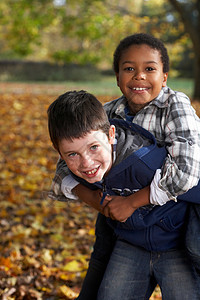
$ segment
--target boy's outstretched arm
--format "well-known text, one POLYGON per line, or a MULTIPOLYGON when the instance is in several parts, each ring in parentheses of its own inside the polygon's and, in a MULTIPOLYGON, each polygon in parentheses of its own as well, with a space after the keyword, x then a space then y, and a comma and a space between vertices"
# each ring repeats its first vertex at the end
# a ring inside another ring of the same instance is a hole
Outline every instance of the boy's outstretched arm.
POLYGON ((77 195, 79 199, 88 205, 92 207, 98 211, 102 213, 103 212, 103 208, 101 204, 100 206, 101 198, 101 191, 100 189, 96 190, 92 190, 88 188, 87 187, 80 184, 79 184, 71 191, 76 195, 77 195))
POLYGON ((108 202, 104 204, 103 202, 103 214, 108 217, 109 217, 114 220, 117 220, 121 222, 127 221, 125 220, 129 217, 130 217, 137 208, 150 204, 150 186, 148 186, 136 192, 135 193, 125 197, 121 196, 106 196, 105 200, 109 201, 108 202))

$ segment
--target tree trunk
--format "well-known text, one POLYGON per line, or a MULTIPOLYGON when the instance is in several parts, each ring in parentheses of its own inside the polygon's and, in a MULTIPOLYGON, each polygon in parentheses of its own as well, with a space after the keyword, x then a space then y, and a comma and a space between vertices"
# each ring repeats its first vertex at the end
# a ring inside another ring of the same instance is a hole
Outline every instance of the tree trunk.
POLYGON ((193 99, 200 101, 200 51, 197 56, 197 52, 195 58, 195 68, 194 72, 195 70, 194 77, 194 88, 193 99))
POLYGON ((185 27, 186 32, 188 33, 190 37, 193 44, 194 54, 195 54, 194 81, 194 88, 193 97, 194 99, 199 101, 200 103, 200 1, 198 0, 197 0, 192 3, 191 0, 185 1, 173 0, 169 0, 169 1, 178 13, 185 27))

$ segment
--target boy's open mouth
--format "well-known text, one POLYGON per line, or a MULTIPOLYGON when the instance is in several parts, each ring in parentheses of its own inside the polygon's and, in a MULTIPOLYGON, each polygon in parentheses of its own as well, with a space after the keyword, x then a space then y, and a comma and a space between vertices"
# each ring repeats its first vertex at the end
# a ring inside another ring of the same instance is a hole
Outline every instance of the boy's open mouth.
POLYGON ((131 89, 138 91, 147 90, 147 88, 138 88, 140 87, 137 88, 135 87, 131 89))
POLYGON ((97 168, 91 169, 93 170, 82 172, 85 173, 88 177, 88 175, 92 175, 96 174, 100 167, 99 165, 97 168))

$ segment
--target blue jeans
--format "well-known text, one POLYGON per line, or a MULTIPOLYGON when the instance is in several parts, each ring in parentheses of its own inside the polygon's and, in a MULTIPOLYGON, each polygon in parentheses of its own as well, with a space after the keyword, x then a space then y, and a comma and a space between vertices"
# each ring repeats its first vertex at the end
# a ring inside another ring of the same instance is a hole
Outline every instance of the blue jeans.
POLYGON ((200 298, 197 294, 197 286, 193 271, 191 264, 183 250, 172 250, 164 252, 151 252, 139 247, 134 246, 124 241, 118 240, 116 243, 111 256, 98 293, 97 300, 148 300, 157 284, 160 286, 163 300, 187 300, 191 299, 196 300, 200 298))

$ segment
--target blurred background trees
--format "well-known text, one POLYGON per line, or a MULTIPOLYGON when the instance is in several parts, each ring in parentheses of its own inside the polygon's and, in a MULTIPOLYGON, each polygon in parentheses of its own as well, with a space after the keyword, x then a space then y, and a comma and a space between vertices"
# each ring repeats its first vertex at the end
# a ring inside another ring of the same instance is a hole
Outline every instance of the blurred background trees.
POLYGON ((150 0, 75 0, 2 0, 0 3, 0 16, 1 20, 0 27, 0 60, 23 59, 35 61, 47 61, 51 63, 65 64, 74 63, 72 64, 85 65, 89 64, 104 70, 112 69, 112 56, 115 48, 119 41, 127 35, 138 32, 146 32, 162 39, 168 49, 171 62, 171 66, 170 77, 177 77, 194 78, 195 82, 194 94, 194 98, 200 99, 200 39, 199 34, 200 30, 200 4, 198 0, 150 0))

